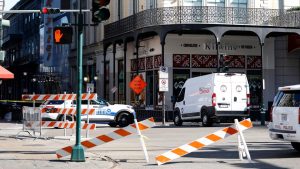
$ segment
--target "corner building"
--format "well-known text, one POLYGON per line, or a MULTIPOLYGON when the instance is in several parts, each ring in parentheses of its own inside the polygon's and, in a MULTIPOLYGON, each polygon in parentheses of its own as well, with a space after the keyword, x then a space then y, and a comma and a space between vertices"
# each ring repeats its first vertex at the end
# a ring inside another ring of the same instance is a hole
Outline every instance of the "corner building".
MULTIPOLYGON (((282 0, 274 1, 242 0, 238 1, 224 0, 213 1, 209 0, 179 0, 175 1, 165 0, 161 1, 153 0, 125 0, 110 3, 111 18, 104 27, 103 56, 96 59, 103 79, 100 85, 103 97, 113 102, 132 104, 136 105, 140 116, 146 117, 150 116, 161 117, 161 113, 163 96, 159 89, 158 71, 160 66, 168 67, 169 76, 168 83, 169 92, 164 92, 168 121, 172 118, 173 104, 170 97, 178 94, 186 79, 215 72, 217 72, 219 54, 226 54, 230 60, 228 73, 246 73, 248 78, 251 96, 251 115, 254 119, 259 117, 259 110, 263 103, 266 108, 271 104, 279 86, 296 84, 300 82, 300 59, 297 41, 300 32, 297 28, 300 24, 298 11, 286 10, 292 4, 282 0), (138 74, 142 75, 147 84, 146 90, 138 96, 135 95, 129 87, 130 80, 138 74)), ((296 7, 298 2, 293 3, 296 7)))

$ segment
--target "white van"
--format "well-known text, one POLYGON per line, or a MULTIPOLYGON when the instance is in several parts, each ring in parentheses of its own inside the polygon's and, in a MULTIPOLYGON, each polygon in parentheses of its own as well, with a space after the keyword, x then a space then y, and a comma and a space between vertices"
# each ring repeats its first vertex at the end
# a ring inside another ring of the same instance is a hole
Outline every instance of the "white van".
POLYGON ((276 96, 275 96, 273 104, 270 115, 269 132, 271 138, 275 140, 282 140, 291 142, 292 146, 298 151, 300 151, 300 84, 298 85, 280 87, 276 96))
POLYGON ((174 124, 177 126, 181 126, 183 121, 194 121, 199 122, 201 121, 203 126, 211 126, 215 122, 219 122, 222 120, 226 120, 232 122, 235 117, 241 119, 249 116, 250 96, 249 91, 249 87, 246 75, 238 73, 214 73, 212 74, 206 75, 188 79, 185 83, 178 96, 175 101, 176 101, 174 109, 174 124))

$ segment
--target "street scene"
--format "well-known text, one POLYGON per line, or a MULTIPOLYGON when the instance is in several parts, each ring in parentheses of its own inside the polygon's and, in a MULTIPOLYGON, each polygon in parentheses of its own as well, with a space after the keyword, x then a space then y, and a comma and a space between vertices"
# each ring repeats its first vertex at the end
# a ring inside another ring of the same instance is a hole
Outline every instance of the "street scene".
POLYGON ((300 1, 290 0, 122 0, 115 1, 105 0, 0 0, 0 169, 22 168, 117 168, 247 168, 298 168, 300 151, 300 1))

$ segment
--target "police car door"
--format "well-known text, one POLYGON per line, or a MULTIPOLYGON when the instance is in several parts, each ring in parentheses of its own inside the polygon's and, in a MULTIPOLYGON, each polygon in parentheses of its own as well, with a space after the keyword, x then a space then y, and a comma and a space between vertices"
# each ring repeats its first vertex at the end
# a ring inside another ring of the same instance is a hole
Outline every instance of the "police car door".
POLYGON ((93 101, 94 103, 93 108, 97 109, 96 110, 96 114, 94 118, 94 120, 101 121, 105 121, 111 118, 110 113, 111 115, 111 112, 106 101, 101 99, 96 102, 97 101, 93 101))

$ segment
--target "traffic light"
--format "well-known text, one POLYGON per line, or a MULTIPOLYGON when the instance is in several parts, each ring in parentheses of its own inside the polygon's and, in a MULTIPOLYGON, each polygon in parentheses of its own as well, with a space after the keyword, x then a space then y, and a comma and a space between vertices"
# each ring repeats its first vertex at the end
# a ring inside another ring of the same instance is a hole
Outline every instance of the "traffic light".
POLYGON ((41 13, 44 14, 56 14, 60 13, 60 9, 58 8, 50 8, 44 7, 41 9, 41 13))
POLYGON ((109 19, 110 15, 110 13, 109 9, 104 6, 107 6, 110 2, 110 0, 92 0, 92 21, 95 23, 99 23, 108 19, 109 19))
POLYGON ((54 27, 53 31, 54 43, 59 44, 68 44, 72 43, 72 39, 73 31, 72 27, 54 27))
POLYGON ((220 54, 219 61, 219 70, 221 70, 221 72, 227 72, 229 69, 228 65, 229 67, 230 58, 225 54, 220 54))

